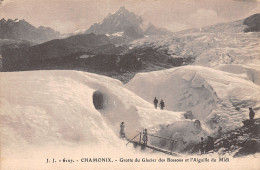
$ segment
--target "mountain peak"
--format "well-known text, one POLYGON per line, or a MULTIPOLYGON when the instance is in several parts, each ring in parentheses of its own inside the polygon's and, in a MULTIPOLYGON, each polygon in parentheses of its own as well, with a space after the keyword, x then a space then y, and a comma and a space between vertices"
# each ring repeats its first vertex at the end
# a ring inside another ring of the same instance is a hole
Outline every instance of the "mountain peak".
POLYGON ((130 12, 124 7, 120 7, 120 9, 116 12, 114 14, 110 14, 105 18, 104 19, 102 23, 97 23, 92 25, 86 32, 87 34, 89 33, 102 34, 113 34, 119 32, 124 32, 124 35, 127 35, 134 38, 139 38, 143 36, 143 33, 141 28, 140 27, 143 21, 141 17, 139 16, 138 16, 132 12, 130 12))
POLYGON ((21 21, 17 18, 15 18, 14 22, 18 22, 21 21))
POLYGON ((121 6, 118 11, 129 11, 123 6, 121 6))
POLYGON ((115 15, 128 15, 132 12, 130 12, 124 7, 120 7, 120 8, 116 13, 115 11, 115 15))
POLYGON ((5 18, 2 18, 0 21, 1 22, 6 22, 5 18))

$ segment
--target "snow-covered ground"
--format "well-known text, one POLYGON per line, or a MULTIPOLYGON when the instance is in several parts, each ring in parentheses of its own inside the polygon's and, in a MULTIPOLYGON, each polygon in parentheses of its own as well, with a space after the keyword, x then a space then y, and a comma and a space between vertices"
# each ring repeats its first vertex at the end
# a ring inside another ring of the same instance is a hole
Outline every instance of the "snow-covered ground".
MULTIPOLYGON (((133 41, 130 45, 131 48, 142 46, 147 47, 151 47, 166 52, 173 57, 190 58, 194 59, 193 66, 185 66, 167 70, 138 74, 125 86, 129 89, 146 100, 152 102, 151 99, 157 97, 164 100, 167 110, 185 112, 190 110, 195 118, 201 121, 202 131, 197 133, 190 139, 184 136, 180 138, 179 135, 184 133, 185 129, 179 128, 180 124, 193 129, 194 124, 184 123, 176 123, 165 126, 161 126, 160 134, 168 138, 174 138, 184 140, 184 143, 188 141, 199 140, 198 136, 204 136, 207 134, 215 135, 220 125, 224 130, 229 130, 242 126, 242 120, 248 119, 248 108, 253 107, 256 113, 256 117, 259 117, 260 99, 259 95, 260 91, 259 85, 260 73, 260 49, 259 32, 244 33, 245 25, 243 25, 243 20, 233 22, 220 24, 199 29, 194 29, 178 32, 171 36, 159 36, 147 37, 133 41)), ((155 143, 160 143, 160 141, 155 141, 155 143)))
POLYGON ((126 125, 126 134, 130 139, 137 133, 136 131, 145 128, 150 128, 158 126, 159 124, 170 123, 180 120, 183 113, 167 111, 155 110, 153 105, 123 87, 122 83, 117 80, 94 74, 75 71, 31 71, 25 72, 0 73, 1 80, 0 85, 0 95, 1 109, 0 113, 1 127, 1 139, 2 149, 1 154, 5 155, 18 148, 31 147, 45 147, 49 145, 74 146, 91 146, 99 148, 103 146, 118 148, 126 143, 119 139, 119 125, 123 120, 126 125), (99 101, 103 109, 96 109, 93 102, 95 93, 103 95, 103 101, 99 101))
POLYGON ((223 71, 232 73, 241 75, 241 77, 243 77, 247 80, 249 80, 258 85, 260 85, 260 66, 253 63, 249 65, 235 64, 231 64, 219 65, 213 68, 223 71))
MULTIPOLYGON (((35 155, 37 159, 42 159, 55 148, 54 153, 60 156, 56 149, 65 150, 72 149, 75 155, 92 155, 95 151, 100 155, 116 152, 120 158, 122 154, 129 155, 136 155, 143 156, 141 152, 135 150, 131 147, 125 147, 126 141, 122 141, 119 137, 119 125, 123 120, 126 125, 126 135, 130 138, 134 137, 138 130, 148 129, 150 133, 177 140, 182 142, 175 144, 176 150, 181 150, 191 143, 198 142, 199 137, 215 133, 216 127, 222 126, 224 130, 240 126, 242 120, 246 118, 248 113, 247 107, 259 107, 259 86, 248 79, 244 75, 230 73, 199 66, 185 66, 167 70, 137 74, 128 84, 124 85, 118 80, 90 73, 75 71, 44 71, 10 72, 0 73, 0 95, 1 109, 0 113, 1 143, 1 153, 7 160, 12 159, 17 160, 19 155, 25 154, 25 157, 31 154, 35 155), (154 109, 152 101, 155 96, 159 99, 164 99, 166 106, 165 110, 154 109), (201 123, 198 127, 193 120, 185 120, 183 114, 190 110, 201 123), (96 107, 102 107, 102 109, 96 109, 94 103, 97 103, 96 107), (39 150, 45 154, 38 155, 39 150)), ((161 141, 151 138, 149 142, 161 147, 161 141)), ((145 155, 157 156, 149 152, 145 152, 145 155)))
MULTIPOLYGON (((143 73, 139 73, 127 84, 123 85, 120 81, 100 75, 83 72, 66 70, 54 71, 0 72, 0 110, 1 156, 5 158, 7 162, 2 169, 16 169, 14 163, 18 161, 28 162, 21 169, 29 169, 35 161, 45 166, 34 165, 39 169, 49 169, 54 167, 43 163, 47 157, 90 157, 113 157, 117 159, 121 157, 165 157, 159 153, 142 152, 129 146, 125 147, 126 142, 119 138, 120 123, 124 120, 127 138, 132 138, 140 131, 147 127, 148 132, 163 137, 174 139, 179 142, 174 144, 175 150, 180 151, 190 144, 199 142, 200 138, 209 135, 214 136, 221 125, 224 131, 233 129, 241 126, 243 120, 248 119, 248 108, 252 106, 256 113, 255 117, 259 119, 260 107, 259 33, 242 33, 238 22, 234 22, 233 25, 222 25, 206 28, 199 31, 190 31, 178 33, 170 37, 152 36, 139 39, 131 43, 130 48, 137 46, 151 46, 167 52, 173 57, 191 57, 195 59, 193 66, 184 66, 166 70, 143 73), (152 103, 155 96, 164 100, 166 106, 164 110, 155 109, 152 103), (191 110, 194 120, 184 119, 184 113, 191 110), (233 29, 236 25, 236 30, 222 31, 223 26, 228 29, 233 29), (36 157, 31 160, 27 157, 36 157)), ((174 164, 128 164, 123 165, 135 169, 141 169, 140 167, 149 167, 149 169, 168 168, 174 164)), ((169 145, 163 140, 156 138, 150 138, 148 143, 168 149, 169 145)), ((240 169, 244 169, 248 162, 256 163, 260 155, 254 155, 258 158, 248 157, 239 162, 240 169)), ((88 165, 81 164, 82 168, 95 168, 96 164, 88 165)), ((122 169, 119 163, 114 163, 114 169, 122 169)), ((58 169, 69 168, 65 165, 56 165, 58 169)), ((107 168, 107 164, 99 164, 103 169, 107 168)), ((176 166, 190 166, 194 164, 180 164, 176 166)), ((231 161, 230 166, 238 164, 231 161)), ((221 167, 223 164, 215 164, 221 167)), ((68 167, 73 169, 74 165, 68 167)))
POLYGON ((157 126, 160 124, 168 124, 184 119, 181 112, 192 111, 195 118, 210 124, 207 124, 212 128, 219 126, 226 128, 234 128, 240 126, 242 120, 247 118, 248 107, 259 107, 259 86, 248 80, 242 75, 229 73, 199 66, 185 66, 167 70, 138 74, 125 86, 132 91, 126 89, 122 83, 117 80, 95 74, 72 71, 40 71, 1 73, 1 125, 6 130, 2 131, 5 137, 3 141, 9 144, 16 143, 15 141, 19 141, 19 143, 41 143, 42 139, 46 137, 46 141, 64 142, 79 143, 91 143, 100 142, 115 143, 120 122, 124 121, 126 124, 126 131, 130 134, 143 128, 149 128, 157 126), (103 95, 103 109, 97 110, 93 103, 93 93, 99 93, 103 95), (153 108, 152 101, 155 96, 159 99, 164 99, 166 106, 165 111, 157 110, 153 108), (100 132, 95 129, 100 127, 100 132), (9 133, 10 129, 14 134, 9 133))
MULTIPOLYGON (((129 89, 146 100, 148 101, 156 97, 164 100, 166 106, 165 109, 177 112, 182 112, 191 111, 195 118, 201 121, 203 129, 209 134, 213 135, 217 130, 220 125, 224 131, 233 129, 241 126, 243 120, 248 119, 248 108, 250 107, 257 108, 256 113, 256 117, 259 117, 260 97, 260 87, 249 79, 243 74, 235 74, 200 66, 184 66, 167 70, 150 72, 148 73, 139 73, 125 86, 129 89)), ((180 125, 176 123, 166 127, 163 133, 162 129, 159 134, 161 135, 174 138, 179 133, 185 138, 184 128, 179 128, 180 125)), ((198 134, 199 132, 195 134, 197 142, 200 136, 205 137, 205 133, 198 134)), ((183 123, 181 127, 193 129, 193 127, 183 123)), ((184 142, 191 141, 191 140, 188 139, 184 142)))

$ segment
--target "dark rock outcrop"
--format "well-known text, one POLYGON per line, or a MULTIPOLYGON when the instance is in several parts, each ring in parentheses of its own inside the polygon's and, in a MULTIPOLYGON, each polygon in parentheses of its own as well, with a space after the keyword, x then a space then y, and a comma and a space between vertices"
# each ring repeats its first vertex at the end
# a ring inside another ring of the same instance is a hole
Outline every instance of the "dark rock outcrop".
MULTIPOLYGON (((78 35, 74 36, 64 39, 58 39, 47 42, 42 44, 36 45, 29 47, 25 47, 7 46, 2 49, 2 62, 3 64, 2 71, 16 71, 27 70, 50 69, 75 69, 82 64, 80 56, 85 54, 89 55, 110 56, 119 52, 121 48, 117 48, 112 44, 111 44, 108 38, 104 35, 85 34, 83 35, 78 35)), ((91 60, 90 56, 87 60, 91 60)))
POLYGON ((188 111, 182 115, 185 117, 183 118, 187 119, 191 119, 191 120, 196 118, 192 113, 192 111, 188 111))
POLYGON ((243 24, 248 26, 247 27, 244 31, 245 32, 260 32, 260 13, 256 13, 258 14, 255 14, 245 19, 244 18, 243 24))
MULTIPOLYGON (((222 134, 216 138, 214 140, 214 151, 220 153, 218 154, 223 155, 227 153, 233 155, 233 157, 238 157, 245 156, 250 154, 254 154, 260 152, 260 119, 255 119, 254 121, 250 123, 246 123, 244 126, 228 132, 222 134)), ((244 122, 248 122, 249 120, 248 121, 244 121, 244 122)))
POLYGON ((72 36, 68 38, 52 40, 45 43, 32 46, 5 46, 2 49, 2 67, 1 71, 14 71, 37 70, 62 69, 69 69, 87 71, 105 75, 120 79, 121 81, 126 82, 135 72, 155 70, 170 68, 174 66, 179 66, 183 65, 183 58, 173 58, 168 55, 167 52, 161 51, 155 48, 149 47, 138 47, 130 49, 126 46, 115 46, 106 35, 97 35, 93 34, 84 34, 72 36))

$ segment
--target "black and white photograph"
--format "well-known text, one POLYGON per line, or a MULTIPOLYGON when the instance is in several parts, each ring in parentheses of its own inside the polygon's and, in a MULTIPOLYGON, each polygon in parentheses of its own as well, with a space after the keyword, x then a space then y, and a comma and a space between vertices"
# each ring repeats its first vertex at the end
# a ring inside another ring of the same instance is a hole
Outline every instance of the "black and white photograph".
POLYGON ((106 170, 110 169, 119 170, 197 169, 202 170, 215 169, 260 170, 260 0, 83 0, 0 0, 0 170, 106 170))

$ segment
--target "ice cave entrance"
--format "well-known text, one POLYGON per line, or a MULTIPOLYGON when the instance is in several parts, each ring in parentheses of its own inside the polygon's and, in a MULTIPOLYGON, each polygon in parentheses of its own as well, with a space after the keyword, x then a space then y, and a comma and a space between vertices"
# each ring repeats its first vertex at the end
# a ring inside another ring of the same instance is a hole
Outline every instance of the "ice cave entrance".
POLYGON ((93 103, 94 105, 97 110, 104 109, 105 107, 105 97, 103 93, 99 91, 95 91, 93 94, 93 103))

